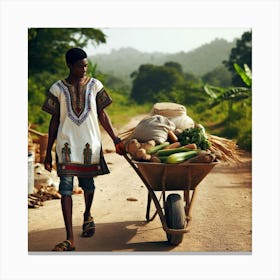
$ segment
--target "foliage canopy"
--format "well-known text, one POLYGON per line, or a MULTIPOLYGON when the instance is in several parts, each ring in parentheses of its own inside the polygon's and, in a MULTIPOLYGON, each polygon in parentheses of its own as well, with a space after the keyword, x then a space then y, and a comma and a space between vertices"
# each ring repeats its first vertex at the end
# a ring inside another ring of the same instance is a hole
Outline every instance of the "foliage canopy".
POLYGON ((80 47, 82 48, 88 45, 88 43, 96 44, 105 43, 106 39, 104 33, 98 29, 90 28, 30 28, 28 31, 28 61, 29 73, 30 75, 44 71, 51 73, 58 73, 64 69, 65 61, 64 56, 67 50, 72 47, 80 47))
POLYGON ((137 71, 133 72, 131 76, 133 79, 131 94, 132 99, 141 104, 148 102, 152 103, 165 101, 174 102, 185 104, 194 104, 200 100, 205 99, 203 93, 201 80, 192 74, 190 73, 184 73, 180 64, 172 61, 171 62, 167 62, 163 65, 142 64, 137 71))
POLYGON ((237 40, 236 45, 231 51, 229 58, 227 61, 223 61, 224 64, 232 74, 232 85, 237 86, 243 86, 244 82, 241 78, 241 77, 236 71, 234 64, 242 65, 246 64, 251 70, 252 68, 252 33, 253 32, 249 31, 248 32, 244 32, 240 39, 237 40))

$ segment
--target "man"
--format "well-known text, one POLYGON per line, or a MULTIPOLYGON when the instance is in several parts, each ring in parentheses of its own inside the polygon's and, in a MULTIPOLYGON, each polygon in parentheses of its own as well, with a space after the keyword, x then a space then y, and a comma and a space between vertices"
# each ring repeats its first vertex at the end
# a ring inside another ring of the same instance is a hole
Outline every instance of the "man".
POLYGON ((74 238, 72 224, 72 203, 73 181, 74 176, 78 177, 79 185, 84 191, 85 208, 83 220, 82 233, 82 237, 91 237, 95 231, 95 224, 90 212, 93 200, 95 187, 93 177, 99 175, 108 174, 109 170, 104 159, 101 143, 101 136, 99 128, 98 120, 114 142, 116 148, 116 152, 120 155, 124 153, 124 148, 120 139, 116 136, 109 117, 104 109, 113 101, 105 90, 101 82, 86 75, 88 64, 87 59, 87 55, 81 48, 73 48, 68 50, 65 57, 67 65, 69 69, 69 74, 66 79, 58 81, 51 86, 42 109, 52 115, 49 127, 49 134, 48 143, 45 161, 45 167, 48 171, 52 171, 52 155, 51 153, 53 145, 56 139, 56 153, 57 173, 60 178, 59 191, 62 197, 61 202, 62 211, 66 230, 66 240, 58 244, 54 247, 53 251, 71 251, 75 250, 74 238))

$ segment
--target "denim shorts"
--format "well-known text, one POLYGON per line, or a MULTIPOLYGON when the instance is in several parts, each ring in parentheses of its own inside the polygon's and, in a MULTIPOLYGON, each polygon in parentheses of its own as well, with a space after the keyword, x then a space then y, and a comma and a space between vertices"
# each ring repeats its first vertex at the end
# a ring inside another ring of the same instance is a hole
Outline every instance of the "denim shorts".
MULTIPOLYGON (((60 177, 59 192, 62 196, 63 195, 71 196, 73 192, 73 181, 74 177, 72 176, 62 176, 60 177)), ((91 178, 78 177, 79 185, 83 190, 84 192, 89 193, 93 193, 95 189, 94 180, 91 176, 91 178)))

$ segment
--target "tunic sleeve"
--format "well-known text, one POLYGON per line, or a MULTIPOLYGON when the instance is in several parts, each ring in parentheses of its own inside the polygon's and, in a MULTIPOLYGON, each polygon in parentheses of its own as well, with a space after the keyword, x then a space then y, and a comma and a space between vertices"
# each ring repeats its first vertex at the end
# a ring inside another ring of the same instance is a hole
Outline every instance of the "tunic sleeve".
POLYGON ((56 95, 55 97, 56 93, 53 86, 52 86, 47 94, 46 100, 45 101, 42 107, 42 110, 52 115, 57 114, 59 114, 60 108, 60 106, 59 101, 57 96, 56 95))
POLYGON ((97 93, 96 100, 97 108, 97 112, 99 112, 105 108, 112 103, 112 99, 111 98, 104 88, 103 88, 97 93))

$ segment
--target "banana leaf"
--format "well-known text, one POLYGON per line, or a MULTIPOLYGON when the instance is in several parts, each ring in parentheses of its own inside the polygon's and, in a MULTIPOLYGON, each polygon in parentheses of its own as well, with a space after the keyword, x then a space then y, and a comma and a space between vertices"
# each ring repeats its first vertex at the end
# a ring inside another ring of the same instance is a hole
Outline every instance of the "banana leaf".
POLYGON ((212 86, 207 84, 204 86, 204 90, 209 97, 213 99, 214 99, 218 98, 219 94, 221 94, 223 91, 223 89, 215 86, 212 86))
POLYGON ((212 108, 224 101, 228 101, 231 100, 236 102, 237 101, 248 98, 251 96, 251 89, 243 87, 235 87, 233 88, 232 88, 219 95, 210 105, 211 109, 212 108))
POLYGON ((251 86, 252 84, 252 77, 250 68, 245 64, 244 66, 245 70, 244 70, 236 63, 234 63, 234 67, 236 71, 247 86, 251 86))

